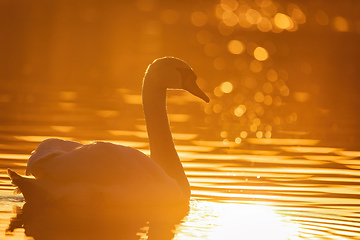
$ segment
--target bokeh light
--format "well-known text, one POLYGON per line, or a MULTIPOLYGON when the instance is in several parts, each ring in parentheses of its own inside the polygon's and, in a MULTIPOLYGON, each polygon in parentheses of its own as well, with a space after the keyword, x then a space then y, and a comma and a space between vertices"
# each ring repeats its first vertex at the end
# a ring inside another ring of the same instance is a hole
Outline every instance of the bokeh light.
POLYGON ((262 61, 266 61, 264 60, 268 59, 269 55, 266 49, 261 47, 257 47, 254 51, 254 56, 257 60, 262 61))
POLYGON ((291 18, 285 14, 281 13, 277 13, 274 18, 274 22, 277 27, 281 29, 290 29, 294 26, 293 22, 291 18))
POLYGON ((321 10, 317 10, 316 15, 315 13, 315 18, 318 24, 323 25, 328 25, 329 23, 329 18, 327 14, 323 11, 321 10))
POLYGON ((203 26, 207 23, 208 19, 207 15, 205 13, 197 11, 198 12, 193 12, 191 16, 191 20, 193 24, 194 25, 198 27, 202 27, 203 26))
POLYGON ((340 16, 336 16, 333 20, 333 25, 334 29, 340 32, 345 32, 349 31, 349 26, 348 21, 344 18, 340 16))
POLYGON ((228 43, 228 47, 227 45, 229 52, 231 52, 233 54, 240 54, 244 52, 245 51, 245 47, 243 43, 241 41, 237 40, 232 40, 228 43))
POLYGON ((221 84, 221 88, 222 92, 227 93, 228 93, 232 92, 233 88, 233 85, 229 82, 224 82, 221 84))
MULTIPOLYGON (((44 12, 38 13, 50 23, 37 29, 22 30, 20 26, 16 27, 19 36, 12 35, 12 28, 4 26, 4 34, 22 40, 14 41, 14 48, 10 41, 3 44, 4 54, 11 60, 8 65, 3 65, 3 78, 11 80, 17 78, 24 82, 38 82, 56 85, 61 81, 72 83, 71 87, 61 90, 57 96, 61 99, 55 105, 63 111, 75 111, 80 105, 76 101, 84 101, 85 96, 96 96, 99 107, 93 114, 110 120, 118 115, 113 107, 103 108, 99 106, 116 106, 112 89, 141 87, 134 79, 141 78, 139 67, 147 64, 157 57, 165 55, 175 55, 188 61, 202 80, 201 84, 213 100, 204 110, 207 123, 212 123, 228 133, 227 141, 233 141, 240 136, 241 131, 246 131, 252 137, 257 137, 262 131, 262 138, 273 137, 277 130, 297 125, 308 126, 315 121, 302 116, 299 112, 311 111, 316 113, 316 101, 322 100, 321 110, 313 116, 324 116, 329 113, 328 106, 334 105, 329 96, 336 96, 338 88, 354 91, 354 83, 335 84, 336 80, 326 81, 324 73, 330 71, 329 78, 338 79, 354 79, 357 73, 356 58, 360 55, 351 42, 360 32, 360 22, 356 14, 350 14, 340 9, 337 4, 319 5, 272 0, 218 0, 212 4, 203 2, 175 4, 171 2, 163 5, 157 0, 139 0, 121 6, 113 2, 105 6, 83 3, 84 7, 70 3, 57 3, 67 9, 72 9, 69 18, 65 18, 61 13, 53 13, 55 19, 50 19, 44 12), (97 85, 86 94, 77 93, 80 86, 84 86, 84 82, 97 85), (341 39, 333 40, 325 36, 338 33, 341 39), (16 76, 5 69, 15 69, 20 75, 16 76), (340 44, 343 39, 350 42, 348 46, 340 44), (277 126, 277 129, 265 130, 266 126, 277 126), (298 113, 297 118, 289 117, 293 111, 298 113), (330 53, 341 55, 339 58, 330 57, 330 53), (260 119, 260 125, 254 124, 254 119, 260 119), (331 83, 325 87, 321 87, 324 82, 331 83), (79 41, 73 40, 75 36, 81 37, 79 41), (28 49, 23 55, 21 49, 28 49), (339 66, 333 69, 325 66, 339 66), (28 35, 32 32, 39 33, 34 35, 28 35), (354 34, 351 39, 347 34, 354 34), (34 52, 39 57, 33 58, 34 52), (123 11, 123 15, 115 14, 123 11), (108 99, 101 102, 102 97, 108 99)), ((21 102, 36 102, 35 95, 23 97, 12 97, 5 92, 0 94, 0 101, 4 103, 17 99, 21 102)), ((129 96, 122 98, 130 104, 141 103, 140 99, 129 96)), ((29 26, 37 26, 39 22, 28 15, 29 26)), ((48 3, 52 10, 58 7, 55 3, 48 3)), ((328 124, 337 130, 339 123, 328 124)), ((66 126, 66 123, 53 124, 53 126, 66 126)), ((237 139, 239 145, 245 143, 237 139)), ((350 106, 350 99, 345 106, 350 106)), ((342 102, 347 98, 342 96, 342 102)))

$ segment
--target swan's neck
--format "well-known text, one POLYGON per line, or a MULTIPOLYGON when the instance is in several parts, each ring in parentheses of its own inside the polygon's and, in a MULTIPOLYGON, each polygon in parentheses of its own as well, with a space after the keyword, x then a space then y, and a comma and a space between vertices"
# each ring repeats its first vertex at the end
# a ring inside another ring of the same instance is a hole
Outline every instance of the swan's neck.
POLYGON ((144 111, 150 147, 151 159, 158 163, 169 176, 176 180, 180 187, 186 198, 190 198, 190 189, 188 181, 178 155, 176 151, 171 132, 168 119, 166 107, 166 88, 160 87, 149 79, 145 77, 143 85, 143 92, 142 94, 144 111))

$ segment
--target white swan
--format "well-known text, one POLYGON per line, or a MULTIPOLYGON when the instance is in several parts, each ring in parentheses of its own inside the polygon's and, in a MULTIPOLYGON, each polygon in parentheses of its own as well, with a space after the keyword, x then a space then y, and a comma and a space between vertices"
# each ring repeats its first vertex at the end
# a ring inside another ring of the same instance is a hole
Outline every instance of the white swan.
POLYGON ((167 203, 179 203, 188 201, 190 197, 190 187, 174 145, 169 125, 166 108, 166 89, 183 89, 208 102, 209 98, 200 89, 196 83, 196 75, 188 64, 179 59, 171 57, 165 57, 155 60, 147 69, 144 77, 142 94, 143 100, 143 106, 149 138, 151 156, 150 158, 136 149, 107 142, 97 142, 85 145, 76 142, 57 139, 48 139, 40 143, 29 159, 27 164, 26 175, 33 175, 35 179, 20 176, 9 168, 8 172, 13 184, 17 186, 23 194, 27 202, 46 202, 66 204, 93 204, 97 206, 124 205, 143 206, 167 203))

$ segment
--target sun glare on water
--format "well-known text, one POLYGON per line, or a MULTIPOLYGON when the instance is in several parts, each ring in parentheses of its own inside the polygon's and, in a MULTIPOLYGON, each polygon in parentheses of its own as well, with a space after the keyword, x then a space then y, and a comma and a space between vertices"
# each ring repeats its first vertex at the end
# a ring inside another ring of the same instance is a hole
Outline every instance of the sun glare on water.
POLYGON ((191 203, 191 209, 189 214, 183 223, 178 228, 175 240, 186 239, 204 239, 209 240, 232 239, 257 240, 297 240, 299 235, 296 225, 281 215, 274 211, 271 207, 262 205, 254 205, 231 203, 220 203, 201 201, 195 201, 191 203))

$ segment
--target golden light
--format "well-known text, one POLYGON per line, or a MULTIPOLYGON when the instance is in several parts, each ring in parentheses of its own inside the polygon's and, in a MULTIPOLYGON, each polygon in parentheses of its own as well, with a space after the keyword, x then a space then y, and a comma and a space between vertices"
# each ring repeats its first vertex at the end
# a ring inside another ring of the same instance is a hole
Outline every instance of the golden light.
POLYGON ((260 116, 264 115, 265 111, 263 107, 260 105, 256 107, 255 110, 256 114, 259 116, 260 116))
POLYGON ((285 85, 284 85, 279 89, 281 94, 281 95, 285 96, 289 96, 290 92, 289 88, 285 85))
POLYGON ((125 103, 130 104, 139 105, 137 104, 142 104, 142 102, 141 95, 124 94, 123 94, 123 98, 125 103))
POLYGON ((224 58, 220 57, 216 58, 215 58, 213 62, 213 65, 216 70, 221 70, 225 69, 227 64, 224 58))
POLYGON ((229 140, 227 139, 223 139, 223 142, 222 140, 223 145, 228 146, 231 144, 229 140))
POLYGON ((194 25, 198 27, 202 27, 203 26, 207 23, 208 19, 207 15, 205 13, 198 11, 191 13, 191 21, 193 24, 194 25))
POLYGON ((261 4, 263 5, 261 9, 261 11, 264 15, 269 16, 274 16, 278 11, 278 9, 277 4, 276 4, 270 0, 268 1, 264 1, 262 2, 266 4, 261 4))
MULTIPOLYGON (((360 35, 360 19, 350 1, 334 3, 321 0, 323 4, 297 1, 261 0, 169 1, 164 4, 157 0, 136 0, 125 4, 115 1, 105 5, 92 1, 67 1, 63 3, 34 5, 24 11, 24 6, 16 2, 4 5, 2 33, 7 37, 2 45, 4 56, 0 102, 3 108, 2 140, 0 157, 3 167, 0 171, 3 193, 13 188, 6 174, 7 163, 22 171, 32 149, 44 139, 61 137, 67 140, 78 140, 86 143, 95 140, 109 140, 119 144, 136 147, 145 154, 150 154, 147 132, 141 104, 141 88, 144 69, 155 57, 169 54, 187 60, 203 81, 198 82, 201 89, 205 89, 212 99, 210 103, 197 106, 195 97, 187 93, 173 92, 168 94, 169 121, 172 127, 177 150, 193 190, 189 215, 180 223, 173 239, 181 240, 202 239, 282 240, 352 238, 358 231, 356 192, 360 181, 360 152, 356 144, 360 116, 356 111, 359 64, 356 40, 360 35), (344 205, 336 204, 344 199, 344 205)), ((4 215, 10 220, 10 211, 3 212, 2 231, 5 227, 4 215)), ((15 198, 8 198, 17 205, 24 204, 15 198)))
POLYGON ((342 151, 337 151, 337 155, 338 154, 342 156, 351 157, 359 157, 360 159, 360 151, 346 151, 340 150, 342 151))
MULTIPOLYGON (((49 138, 55 138, 58 136, 14 136, 13 135, 14 139, 27 142, 41 142, 49 138)), ((62 137, 62 139, 67 140, 74 140, 71 138, 62 137)))
POLYGON ((66 133, 68 133, 75 129, 75 127, 71 126, 52 126, 50 127, 56 131, 66 133))
POLYGON ((242 131, 240 134, 241 139, 242 138, 246 138, 248 135, 246 131, 242 131))
POLYGON ((75 109, 76 105, 75 103, 71 102, 58 102, 59 109, 60 108, 66 110, 71 110, 75 109))
POLYGON ((108 130, 107 132, 110 134, 118 137, 119 136, 135 136, 139 138, 145 138, 143 139, 147 138, 147 133, 144 131, 133 131, 117 130, 108 130))
POLYGON ((212 107, 211 106, 207 106, 204 108, 204 112, 208 115, 212 113, 212 107))
POLYGON ((239 25, 244 28, 249 28, 253 25, 246 19, 246 12, 240 12, 239 15, 239 25))
POLYGON ((254 98, 257 103, 258 101, 259 103, 264 101, 264 94, 261 92, 257 92, 254 97, 254 98))
POLYGON ((267 73, 267 79, 272 82, 274 82, 278 80, 278 74, 274 69, 270 69, 267 73))
POLYGON ((273 99, 273 104, 276 106, 281 106, 282 105, 282 101, 281 97, 277 96, 276 95, 273 99))
POLYGON ((304 24, 306 21, 306 17, 305 15, 299 7, 294 4, 292 4, 288 7, 292 9, 290 10, 291 14, 291 18, 297 23, 300 24, 304 24))
POLYGON ((245 14, 245 17, 248 22, 253 25, 256 24, 258 24, 261 20, 262 18, 260 13, 254 9, 251 9, 251 8, 247 10, 245 14))
POLYGON ((244 112, 241 108, 237 108, 234 110, 234 114, 238 117, 241 117, 244 113, 244 112))
MULTIPOLYGON (((318 153, 316 154, 322 153, 327 154, 335 152, 335 151, 339 149, 335 148, 329 147, 314 147, 312 146, 308 147, 300 146, 302 147, 290 146, 288 147, 279 147, 282 149, 288 152, 292 152, 309 153, 318 153)), ((329 169, 329 171, 333 171, 333 169, 329 169)))
POLYGON ((110 110, 98 110, 97 109, 96 114, 99 116, 103 118, 109 118, 117 116, 119 113, 118 111, 110 110))
POLYGON ((239 4, 237 0, 221 0, 221 4, 220 4, 222 8, 226 11, 234 11, 238 8, 239 4))
POLYGON ((273 99, 271 95, 266 95, 264 98, 264 104, 267 105, 271 105, 273 101, 273 99))
POLYGON ((215 113, 220 113, 222 110, 222 106, 219 104, 215 104, 213 107, 214 114, 215 113))
POLYGON ((221 130, 220 135, 222 138, 226 138, 228 136, 228 132, 226 131, 222 131, 221 130))
POLYGON ((250 127, 250 131, 252 132, 256 132, 257 130, 257 126, 254 124, 253 123, 250 127))
POLYGON ((272 5, 272 3, 273 5, 272 0, 255 0, 256 4, 261 7, 264 8, 266 8, 272 5))
POLYGON ((315 20, 316 20, 318 24, 323 25, 328 25, 329 23, 329 18, 327 14, 323 11, 322 10, 318 10, 315 15, 315 20))
POLYGON ((256 60, 252 60, 254 61, 251 61, 250 65, 249 68, 250 66, 250 71, 254 73, 258 73, 262 71, 263 67, 262 68, 262 63, 256 60))
POLYGON ((233 88, 233 85, 229 82, 223 82, 221 85, 221 89, 224 93, 228 93, 232 92, 233 88))
POLYGON ((266 131, 265 134, 265 138, 269 138, 267 139, 271 138, 271 132, 270 131, 266 131))
POLYGON ((279 117, 274 117, 273 119, 273 123, 276 125, 281 125, 283 123, 283 119, 279 117))
POLYGON ((268 32, 272 30, 272 25, 271 21, 267 18, 262 17, 260 21, 257 24, 258 29, 262 32, 268 32))
POLYGON ((253 120, 253 124, 257 125, 255 126, 260 126, 261 122, 262 121, 258 118, 256 118, 253 120))
POLYGON ((193 201, 191 205, 190 213, 178 228, 174 240, 191 239, 203 239, 214 240, 225 239, 268 240, 294 240, 299 235, 297 226, 275 212, 271 207, 263 205, 256 205, 232 203, 218 203, 202 201, 193 201), (194 228, 194 226, 198 226, 201 222, 201 228, 194 228), (191 236, 186 232, 191 229, 191 236))
POLYGON ((264 92, 269 94, 270 93, 273 91, 273 86, 270 82, 266 82, 263 86, 263 90, 264 92))
POLYGON ((214 91, 213 91, 215 96, 217 97, 221 97, 224 93, 221 89, 221 86, 216 86, 218 87, 215 87, 214 91))
POLYGON ((173 114, 168 114, 169 120, 172 122, 185 122, 189 121, 190 117, 190 115, 186 114, 179 114, 171 113, 173 114))
POLYGON ((268 59, 269 55, 266 49, 262 47, 256 47, 254 51, 254 57, 259 61, 264 61, 268 59))
POLYGON ((272 131, 272 126, 271 125, 267 125, 265 128, 266 131, 272 131))
POLYGON ((256 133, 256 137, 258 138, 262 138, 263 136, 263 132, 259 131, 256 133))
POLYGON ((274 18, 274 22, 277 27, 281 29, 291 29, 294 25, 294 24, 291 18, 285 14, 281 13, 277 13, 274 18))
POLYGON ((28 160, 30 156, 30 154, 14 154, 0 153, 0 159, 12 159, 17 160, 15 159, 20 160, 28 160))
POLYGON ((61 91, 59 94, 60 99, 64 101, 72 101, 76 100, 77 96, 77 93, 76 92, 68 91, 61 91))
POLYGON ((299 102, 303 103, 308 101, 310 98, 310 94, 307 92, 294 92, 293 95, 294 99, 298 102, 299 102))
POLYGON ((238 15, 231 11, 232 12, 228 11, 225 11, 222 16, 223 23, 226 25, 231 27, 237 25, 239 23, 239 19, 238 15))
POLYGON ((237 40, 232 40, 228 43, 227 47, 229 52, 233 54, 240 54, 244 52, 245 51, 245 47, 243 43, 241 41, 237 40))
POLYGON ((222 15, 225 11, 221 4, 217 4, 215 8, 215 15, 218 19, 222 19, 222 15))
POLYGON ((336 30, 340 32, 345 32, 349 31, 349 26, 348 21, 344 18, 340 16, 338 16, 334 18, 333 22, 333 26, 335 29, 336 30))
POLYGON ((238 117, 241 117, 246 111, 246 106, 242 105, 240 105, 234 110, 234 114, 238 117))

